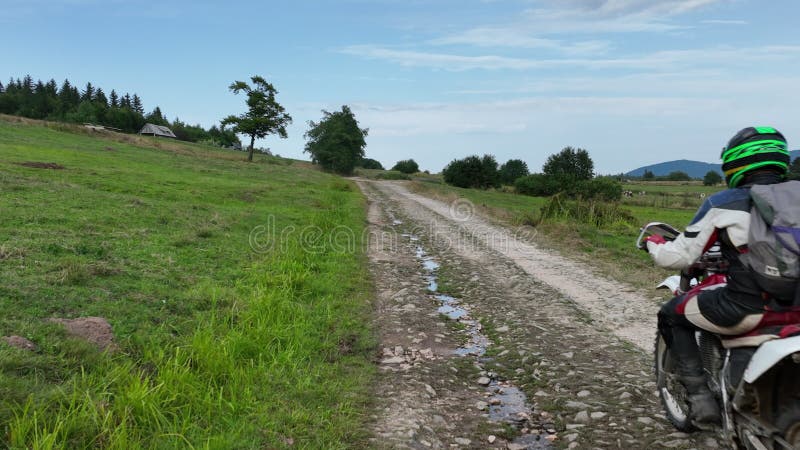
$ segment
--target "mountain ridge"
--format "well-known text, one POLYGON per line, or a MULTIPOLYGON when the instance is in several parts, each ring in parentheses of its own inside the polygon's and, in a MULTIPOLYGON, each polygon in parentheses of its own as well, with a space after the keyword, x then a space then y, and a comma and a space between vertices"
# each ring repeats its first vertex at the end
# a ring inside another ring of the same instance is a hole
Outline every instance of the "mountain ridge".
MULTIPOLYGON (((647 165, 638 168, 625 173, 626 176, 635 177, 639 177, 643 176, 645 171, 649 170, 656 176, 665 176, 674 171, 681 171, 686 173, 693 178, 703 178, 707 172, 714 170, 722 175, 721 164, 684 159, 680 159, 647 165)), ((800 150, 794 150, 790 151, 790 160, 800 157, 800 150)))

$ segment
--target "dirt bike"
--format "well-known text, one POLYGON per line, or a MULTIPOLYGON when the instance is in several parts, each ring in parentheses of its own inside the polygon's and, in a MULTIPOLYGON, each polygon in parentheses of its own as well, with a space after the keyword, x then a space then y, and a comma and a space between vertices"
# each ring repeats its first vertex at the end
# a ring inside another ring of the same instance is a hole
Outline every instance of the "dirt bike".
MULTIPOLYGON (((721 336, 702 330, 696 333, 698 344, 707 381, 722 410, 722 424, 716 428, 732 448, 753 450, 800 449, 800 311, 784 311, 767 311, 756 329, 741 336, 721 336)), ((676 374, 676 362, 662 337, 657 333, 654 356, 657 390, 667 417, 678 430, 686 432, 694 431, 701 427, 691 421, 687 393, 676 374)), ((693 266, 663 281, 658 288, 669 288, 675 295, 696 296, 700 291, 719 288, 725 285, 727 263, 724 259, 718 243, 705 252, 693 266)), ((646 236, 659 235, 668 241, 673 240, 681 233, 665 223, 650 223, 643 228, 636 242, 637 248, 646 250, 646 236)))

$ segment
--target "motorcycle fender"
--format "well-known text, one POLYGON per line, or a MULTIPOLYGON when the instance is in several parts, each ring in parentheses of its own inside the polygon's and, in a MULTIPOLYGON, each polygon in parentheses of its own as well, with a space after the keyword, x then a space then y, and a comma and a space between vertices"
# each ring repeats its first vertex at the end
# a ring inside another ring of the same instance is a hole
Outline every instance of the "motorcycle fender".
POLYGON ((744 380, 748 383, 752 384, 762 375, 784 358, 796 352, 800 352, 800 336, 797 336, 788 338, 772 340, 761 345, 757 350, 749 362, 744 375, 744 380))
POLYGON ((680 285, 681 277, 678 275, 674 275, 665 279, 662 283, 657 286, 657 289, 661 289, 666 288, 671 292, 676 293, 680 285))

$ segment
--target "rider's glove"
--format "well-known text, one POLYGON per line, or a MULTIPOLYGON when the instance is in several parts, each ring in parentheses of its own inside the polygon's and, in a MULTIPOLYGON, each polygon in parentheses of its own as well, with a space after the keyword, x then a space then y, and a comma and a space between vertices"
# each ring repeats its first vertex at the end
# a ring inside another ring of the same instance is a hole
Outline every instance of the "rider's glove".
POLYGON ((648 252, 652 250, 656 246, 664 244, 667 242, 661 235, 653 235, 646 237, 645 242, 648 252))

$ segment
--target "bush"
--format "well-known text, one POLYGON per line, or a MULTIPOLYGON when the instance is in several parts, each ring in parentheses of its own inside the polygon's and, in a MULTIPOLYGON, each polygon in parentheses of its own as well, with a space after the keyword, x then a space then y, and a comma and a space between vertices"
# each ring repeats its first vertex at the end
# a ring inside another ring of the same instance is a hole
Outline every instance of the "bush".
POLYGON ((723 180, 720 174, 716 171, 713 170, 706 173, 703 180, 703 184, 706 186, 713 186, 718 184, 722 182, 723 180))
POLYGON ((410 178, 407 174, 397 171, 384 171, 386 172, 377 173, 374 177, 375 179, 386 180, 409 180, 410 178))
POLYGON ((401 172, 407 174, 413 174, 419 172, 419 167, 417 163, 412 159, 402 160, 398 162, 393 166, 391 170, 401 172))
POLYGON ((691 181, 692 179, 686 172, 680 171, 674 171, 669 173, 665 178, 669 181, 691 181))
POLYGON ((380 162, 374 159, 368 158, 363 158, 356 166, 366 169, 384 170, 384 168, 380 162))
POLYGON ((532 174, 517 179, 514 184, 516 191, 521 194, 539 197, 546 197, 554 195, 564 190, 562 181, 557 176, 542 174, 532 174))
POLYGON ((611 178, 603 177, 582 181, 576 184, 573 193, 573 197, 605 201, 619 201, 622 197, 623 188, 620 182, 611 178))
POLYGON ((574 201, 568 200, 559 195, 552 197, 540 211, 539 217, 534 225, 547 221, 564 221, 586 224, 601 228, 620 224, 634 227, 637 223, 637 219, 629 211, 620 207, 619 203, 611 202, 578 200, 574 201))
POLYGON ((546 197, 561 194, 569 198, 577 198, 606 201, 619 201, 622 196, 622 185, 616 180, 607 177, 603 177, 587 180, 576 181, 572 178, 543 174, 534 174, 516 179, 515 190, 521 194, 540 197, 546 197))
POLYGON ((485 189, 491 187, 499 187, 499 175, 495 158, 491 155, 484 155, 482 158, 475 155, 459 160, 454 160, 443 169, 442 174, 445 182, 451 185, 464 188, 478 188, 485 189))
POLYGON ((528 165, 524 161, 517 159, 513 159, 500 166, 499 172, 501 184, 509 185, 513 185, 518 178, 529 175, 528 165))

